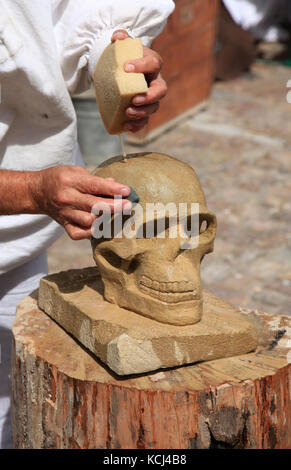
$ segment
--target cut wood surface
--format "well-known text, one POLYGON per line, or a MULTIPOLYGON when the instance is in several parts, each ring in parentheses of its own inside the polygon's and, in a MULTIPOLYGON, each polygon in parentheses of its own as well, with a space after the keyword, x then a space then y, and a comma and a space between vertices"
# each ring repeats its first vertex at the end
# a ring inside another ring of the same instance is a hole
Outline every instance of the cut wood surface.
POLYGON ((80 448, 84 449, 101 448, 113 449, 144 448, 148 449, 223 448, 291 448, 291 318, 281 316, 273 316, 253 311, 242 312, 254 323, 259 333, 260 345, 255 353, 162 371, 149 375, 118 378, 97 361, 37 306, 36 294, 24 299, 19 306, 14 328, 14 349, 12 363, 12 414, 15 448, 80 448))

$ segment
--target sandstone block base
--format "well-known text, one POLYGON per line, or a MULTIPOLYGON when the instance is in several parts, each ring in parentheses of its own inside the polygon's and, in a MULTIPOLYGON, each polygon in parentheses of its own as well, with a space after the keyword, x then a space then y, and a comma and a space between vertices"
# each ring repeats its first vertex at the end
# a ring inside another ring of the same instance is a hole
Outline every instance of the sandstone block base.
POLYGON ((234 308, 208 292, 204 292, 204 313, 202 321, 192 326, 174 326, 160 323, 106 302, 103 297, 101 280, 97 268, 88 268, 81 270, 73 270, 51 275, 41 280, 39 292, 39 306, 45 312, 113 371, 119 375, 128 375, 148 372, 163 368, 168 368, 198 362, 239 355, 255 350, 257 343, 257 336, 254 326, 234 308))

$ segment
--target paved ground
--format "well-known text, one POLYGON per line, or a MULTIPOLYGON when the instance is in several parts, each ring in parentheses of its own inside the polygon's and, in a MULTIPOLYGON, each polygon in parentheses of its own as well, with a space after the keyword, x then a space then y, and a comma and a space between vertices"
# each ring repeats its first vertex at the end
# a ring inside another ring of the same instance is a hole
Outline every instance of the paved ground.
MULTIPOLYGON (((286 102, 286 83, 291 77, 291 69, 273 65, 255 64, 253 73, 231 82, 216 84, 210 101, 206 109, 194 117, 189 119, 144 148, 168 153, 192 165, 198 174, 204 187, 209 208, 217 214, 219 224, 214 254, 208 256, 203 263, 202 272, 204 286, 237 306, 259 309, 271 313, 291 314, 291 105, 286 102)), ((93 265, 89 242, 72 242, 65 236, 49 249, 50 272, 93 265)), ((133 153, 137 148, 129 145, 128 150, 133 153)))

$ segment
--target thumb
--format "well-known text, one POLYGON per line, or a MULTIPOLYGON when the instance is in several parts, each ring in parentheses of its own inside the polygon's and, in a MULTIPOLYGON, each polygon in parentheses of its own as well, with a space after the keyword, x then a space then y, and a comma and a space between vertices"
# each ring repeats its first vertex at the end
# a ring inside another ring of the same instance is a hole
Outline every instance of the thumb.
POLYGON ((113 43, 117 40, 122 40, 130 37, 127 31, 125 30, 123 30, 119 29, 121 30, 116 30, 113 34, 111 40, 113 43))

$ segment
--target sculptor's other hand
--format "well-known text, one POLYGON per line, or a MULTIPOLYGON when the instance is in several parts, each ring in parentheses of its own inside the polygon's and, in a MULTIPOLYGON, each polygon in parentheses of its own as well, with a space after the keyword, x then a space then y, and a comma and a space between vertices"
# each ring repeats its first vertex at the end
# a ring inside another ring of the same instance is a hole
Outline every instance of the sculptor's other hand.
POLYGON ((132 204, 127 199, 120 199, 114 200, 114 196, 125 197, 129 195, 130 191, 129 187, 119 183, 111 178, 105 179, 89 174, 84 168, 76 166, 59 166, 43 170, 39 172, 33 172, 30 189, 34 202, 33 213, 44 213, 48 215, 64 227, 70 237, 74 240, 88 239, 92 236, 91 227, 96 217, 92 211, 98 202, 106 206, 110 212, 116 211, 120 211, 132 204), (104 195, 108 198, 103 198, 99 195, 104 195))
MULTIPOLYGON (((162 59, 158 53, 144 46, 144 54, 143 58, 127 62, 124 67, 126 72, 131 73, 144 73, 150 90, 146 94, 138 95, 133 98, 131 106, 127 108, 126 113, 129 119, 129 121, 125 123, 124 128, 125 131, 137 132, 143 128, 148 122, 150 115, 156 112, 159 107, 159 101, 164 98, 167 92, 167 86, 161 74, 162 64, 162 59)), ((124 30, 116 30, 112 37, 112 42, 130 37, 128 33, 124 30)))

